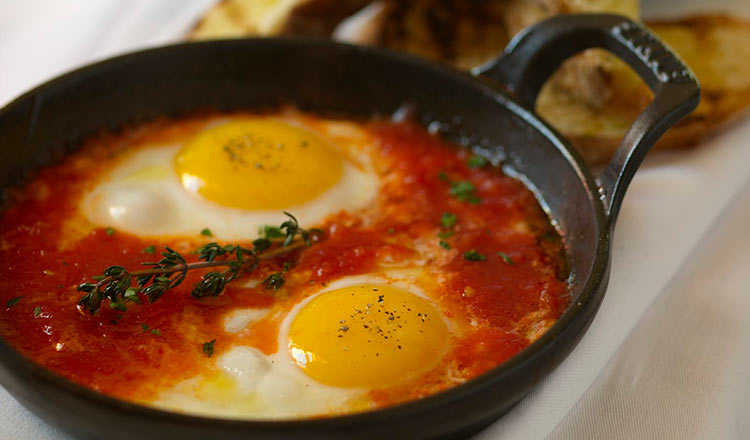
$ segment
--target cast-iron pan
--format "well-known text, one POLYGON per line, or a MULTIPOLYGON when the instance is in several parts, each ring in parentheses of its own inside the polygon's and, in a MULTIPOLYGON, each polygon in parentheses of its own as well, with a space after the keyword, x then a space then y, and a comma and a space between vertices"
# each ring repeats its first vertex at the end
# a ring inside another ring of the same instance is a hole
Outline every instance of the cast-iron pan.
POLYGON ((638 24, 613 14, 556 17, 527 29, 514 39, 500 57, 468 75, 434 63, 380 49, 309 40, 253 39, 181 44, 126 55, 85 67, 49 82, 25 94, 0 111, 0 189, 12 184, 34 169, 57 161, 90 134, 166 115, 178 115, 199 109, 229 110, 238 109, 261 110, 289 104, 313 113, 361 118, 375 114, 389 115, 407 103, 422 122, 441 128, 444 135, 464 145, 479 145, 499 156, 534 189, 564 237, 571 273, 571 303, 562 316, 541 338, 507 362, 480 377, 445 392, 410 403, 363 414, 301 421, 240 421, 180 415, 120 401, 81 387, 37 366, 0 340, 0 384, 39 416, 83 438, 227 439, 438 438, 467 436, 499 418, 566 357, 584 333, 599 306, 608 281, 611 233, 625 190, 641 160, 660 135, 699 103, 699 87, 693 75, 667 47, 638 24), (631 65, 652 89, 656 97, 632 125, 605 171, 596 178, 560 135, 532 111, 541 86, 565 58, 590 47, 607 48, 631 65))

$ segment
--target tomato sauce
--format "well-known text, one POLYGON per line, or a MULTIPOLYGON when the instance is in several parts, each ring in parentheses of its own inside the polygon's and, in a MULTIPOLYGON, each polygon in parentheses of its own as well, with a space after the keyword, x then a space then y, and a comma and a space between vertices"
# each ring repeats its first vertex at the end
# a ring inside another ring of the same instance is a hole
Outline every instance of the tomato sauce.
MULTIPOLYGON (((419 256, 441 285, 436 300, 444 314, 466 323, 442 363, 411 383, 369 392, 376 405, 383 406, 424 396, 455 385, 456 373, 465 381, 497 366, 527 346, 558 318, 569 302, 561 242, 532 193, 520 182, 490 165, 472 169, 467 163, 471 153, 440 140, 416 124, 379 122, 365 124, 379 155, 381 185, 376 210, 366 221, 357 212, 332 214, 320 227, 326 234, 321 241, 286 258, 291 264, 283 297, 274 296, 261 286, 249 287, 243 283, 229 284, 221 296, 196 300, 189 293, 204 271, 191 271, 183 284, 152 304, 127 302, 128 311, 113 310, 105 303, 94 317, 76 307, 82 293, 75 288, 113 263, 135 269, 144 261, 157 261, 162 246, 170 246, 194 262, 198 258, 192 251, 210 240, 200 237, 156 241, 95 226, 77 238, 71 235, 70 219, 77 217, 80 198, 103 174, 98 164, 109 161, 136 139, 168 139, 197 128, 196 120, 158 123, 122 134, 96 137, 60 164, 40 170, 23 188, 11 190, 0 223, 0 334, 17 349, 42 366, 77 383, 126 400, 147 401, 154 398, 160 390, 208 369, 202 343, 215 339, 215 356, 237 343, 251 345, 268 354, 278 350, 278 322, 268 319, 256 323, 242 336, 227 334, 222 325, 225 314, 237 308, 266 307, 298 301, 303 293, 345 276, 374 272, 383 264, 404 264, 419 256), (471 182, 478 204, 451 192, 456 183, 471 182), (443 213, 455 214, 455 225, 443 226, 443 213)), ((281 259, 264 262, 251 278, 262 279, 268 274, 281 270, 281 259)))

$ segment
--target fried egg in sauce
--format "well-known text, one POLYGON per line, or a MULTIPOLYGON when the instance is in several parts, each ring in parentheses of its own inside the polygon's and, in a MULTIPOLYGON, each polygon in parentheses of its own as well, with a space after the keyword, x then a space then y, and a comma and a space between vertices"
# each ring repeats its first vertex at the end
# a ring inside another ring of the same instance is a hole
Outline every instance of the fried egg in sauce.
POLYGON ((298 118, 290 114, 285 117, 258 117, 218 118, 208 121, 198 133, 172 144, 134 145, 132 151, 83 199, 82 208, 90 221, 99 226, 111 227, 144 237, 160 237, 194 235, 207 228, 219 240, 251 239, 255 237, 260 226, 279 224, 286 219, 282 211, 292 211, 302 224, 317 224, 331 214, 343 210, 361 209, 372 201, 377 190, 377 179, 369 162, 366 145, 367 135, 353 125, 322 124, 317 132, 308 127, 298 118))
POLYGON ((283 419, 334 415, 375 409, 427 396, 469 380, 505 361, 539 337, 558 318, 569 301, 561 242, 530 191, 483 158, 444 142, 413 122, 359 122, 324 119, 291 111, 265 115, 241 113, 167 121, 119 137, 94 139, 59 165, 44 170, 19 192, 14 204, 0 215, 0 302, 10 304, 0 322, 0 332, 15 347, 40 364, 80 384, 115 397, 176 412, 243 419, 283 419), (115 307, 105 305, 94 315, 79 312, 76 286, 115 263, 132 270, 159 259, 159 250, 166 245, 195 263, 195 249, 211 241, 250 247, 260 228, 286 220, 283 210, 294 214, 303 228, 322 228, 322 238, 311 245, 261 262, 254 271, 230 282, 219 296, 195 299, 190 292, 206 269, 188 273, 184 282, 152 304, 142 295, 115 307), (271 290, 261 281, 271 273, 283 274, 284 284, 271 290), (23 300, 8 296, 25 291, 23 300))
MULTIPOLYGON (((216 359, 211 371, 183 382, 164 392, 152 403, 157 406, 176 411, 237 417, 288 418, 359 411, 372 408, 373 404, 367 394, 370 389, 403 383, 432 368, 447 351, 451 339, 449 329, 451 325, 422 289, 417 271, 345 277, 308 296, 277 316, 279 322, 278 351, 269 355, 253 347, 236 345, 216 359)), ((269 309, 245 309, 228 313, 224 321, 226 330, 233 333, 251 332, 253 323, 272 313, 269 309)))

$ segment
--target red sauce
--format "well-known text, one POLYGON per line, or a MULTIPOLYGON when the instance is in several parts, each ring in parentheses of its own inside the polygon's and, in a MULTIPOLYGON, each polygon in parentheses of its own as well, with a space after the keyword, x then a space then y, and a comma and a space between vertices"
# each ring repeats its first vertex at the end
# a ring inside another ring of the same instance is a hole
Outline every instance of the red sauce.
MULTIPOLYGON (((104 307, 96 316, 85 315, 75 307, 82 294, 75 287, 114 263, 133 268, 159 257, 143 253, 146 246, 170 246, 195 261, 191 251, 207 241, 202 237, 156 242, 118 231, 110 235, 100 227, 78 239, 67 237, 66 221, 76 215, 79 199, 101 177, 100 163, 113 160, 126 145, 142 139, 172 139, 197 129, 200 119, 158 124, 114 137, 97 137, 61 164, 41 170, 26 186, 11 193, 11 202, 0 216, 0 334, 19 350, 43 366, 75 382, 127 400, 147 400, 154 397, 159 390, 200 373, 206 366, 202 343, 216 338, 215 355, 236 343, 251 344, 267 354, 277 351, 278 322, 269 318, 256 323, 242 336, 225 333, 222 321, 228 311, 239 308, 292 304, 307 290, 318 288, 340 277, 377 271, 380 264, 406 262, 423 252, 414 243, 432 243, 425 268, 439 278, 438 302, 444 314, 465 323, 445 359, 436 368, 409 384, 370 392, 375 404, 383 406, 433 393, 455 384, 447 379, 448 372, 468 379, 495 367, 526 347, 544 327, 558 318, 568 303, 568 289, 559 274, 564 273, 560 242, 531 192, 522 183, 489 166, 474 170, 467 166, 468 152, 445 143, 415 124, 375 123, 367 125, 379 154, 377 161, 383 184, 378 197, 376 214, 366 222, 358 213, 338 213, 319 226, 327 232, 324 240, 293 255, 294 265, 287 277, 287 298, 276 298, 261 286, 250 288, 231 283, 220 297, 196 301, 189 292, 202 273, 190 273, 186 281, 153 304, 129 304, 127 313, 104 307), (471 180, 482 202, 477 205, 451 196, 449 181, 471 180), (447 250, 437 246, 443 212, 454 213, 458 219, 447 250), (463 253, 474 250, 487 259, 470 262, 463 253), (5 303, 22 295, 16 304, 6 308, 5 303)), ((281 261, 266 262, 256 277, 280 270, 281 261)))

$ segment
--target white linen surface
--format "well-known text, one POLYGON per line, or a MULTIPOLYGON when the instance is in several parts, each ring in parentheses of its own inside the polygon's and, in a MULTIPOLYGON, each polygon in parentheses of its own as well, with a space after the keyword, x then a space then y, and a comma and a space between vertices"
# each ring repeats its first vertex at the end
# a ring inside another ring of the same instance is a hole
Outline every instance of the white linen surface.
MULTIPOLYGON (((477 439, 606 438, 750 438, 750 422, 747 417, 750 402, 750 320, 743 317, 750 306, 750 242, 746 237, 750 214, 750 119, 746 118, 694 150, 651 154, 638 172, 625 199, 613 243, 613 267, 609 291, 587 335, 562 365, 505 417, 478 435, 477 439)), ((0 1, 0 106, 34 85, 81 64, 120 53, 179 40, 213 0, 69 0, 65 2, 46 0, 0 1)), ((0 440, 68 438, 60 430, 39 420, 0 388, 0 440)), ((684 11, 686 3, 699 7, 696 1, 655 0, 644 5, 648 13, 684 11)), ((750 13, 750 2, 727 0, 710 4, 723 9, 750 13)))

